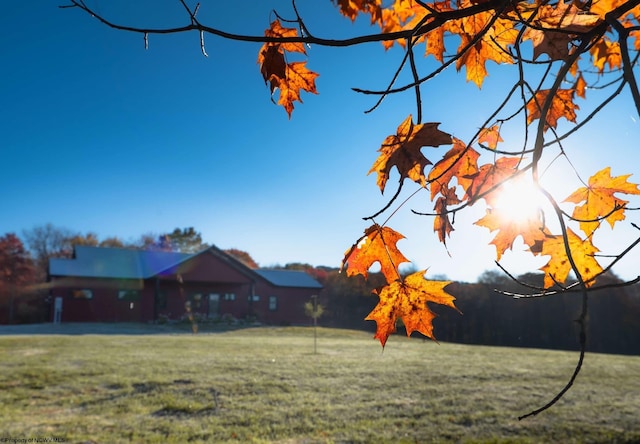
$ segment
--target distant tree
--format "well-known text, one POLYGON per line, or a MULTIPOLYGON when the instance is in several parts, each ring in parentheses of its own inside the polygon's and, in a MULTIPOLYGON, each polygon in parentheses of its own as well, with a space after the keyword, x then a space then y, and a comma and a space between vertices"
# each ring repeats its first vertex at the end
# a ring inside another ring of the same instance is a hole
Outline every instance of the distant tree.
POLYGON ((4 306, 8 307, 8 319, 11 324, 14 319, 14 310, 16 299, 28 291, 28 285, 32 284, 35 276, 33 262, 28 252, 25 248, 21 240, 13 232, 0 237, 0 306, 4 306))
POLYGON ((33 227, 32 229, 23 231, 23 235, 32 257, 34 261, 36 273, 36 280, 40 282, 45 282, 48 274, 49 258, 57 258, 72 257, 73 251, 69 241, 74 235, 68 228, 57 227, 48 222, 48 224, 33 227))
POLYGON ((511 280, 501 272, 493 270, 487 270, 480 275, 478 279, 478 283, 482 284, 499 286, 511 284, 511 280))
POLYGON ((145 250, 153 250, 160 249, 160 244, 159 246, 158 241, 159 235, 149 232, 141 235, 139 238, 126 246, 133 248, 145 250))
POLYGON ((64 248, 70 248, 71 250, 76 246, 99 246, 99 242, 100 243, 96 234, 89 231, 86 235, 78 234, 71 236, 66 239, 66 243, 69 244, 64 248))
POLYGON ((125 247, 125 243, 119 238, 114 236, 110 237, 108 237, 99 242, 99 246, 102 247, 121 248, 125 247))
POLYGON ((182 228, 175 228, 171 233, 160 235, 158 238, 158 244, 161 250, 176 251, 186 253, 196 253, 208 247, 208 245, 202 241, 201 233, 197 232, 193 227, 182 228))
POLYGON ((276 268, 286 270, 305 271, 309 269, 313 268, 313 266, 307 263, 293 262, 291 263, 287 263, 287 264, 283 266, 278 266, 274 268, 276 268))
POLYGON ((248 252, 234 248, 233 248, 223 250, 223 251, 241 262, 251 269, 255 269, 260 268, 258 264, 251 256, 248 252))

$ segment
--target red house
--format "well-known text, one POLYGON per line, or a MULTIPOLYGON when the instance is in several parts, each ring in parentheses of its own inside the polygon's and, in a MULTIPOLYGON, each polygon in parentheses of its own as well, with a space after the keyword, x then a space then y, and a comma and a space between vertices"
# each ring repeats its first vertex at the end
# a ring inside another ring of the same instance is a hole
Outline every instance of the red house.
POLYGON ((310 322, 304 311, 304 304, 321 291, 323 286, 303 271, 252 269, 214 246, 195 254, 114 248, 75 246, 73 259, 51 259, 49 266, 52 302, 51 321, 56 322, 147 322, 162 318, 179 319, 185 315, 185 304, 190 303, 192 312, 211 319, 229 314, 238 319, 254 318, 266 324, 301 324, 310 322))

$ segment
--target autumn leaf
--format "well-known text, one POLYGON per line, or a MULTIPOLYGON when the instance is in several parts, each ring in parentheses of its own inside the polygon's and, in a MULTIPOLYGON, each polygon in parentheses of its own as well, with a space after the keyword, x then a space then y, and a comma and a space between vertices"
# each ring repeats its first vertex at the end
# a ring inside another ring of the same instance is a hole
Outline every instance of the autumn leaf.
POLYGON ((436 163, 429 173, 428 180, 430 184, 431 194, 431 200, 433 200, 437 194, 447 190, 453 178, 457 178, 457 183, 466 192, 473 181, 473 177, 478 173, 477 161, 480 155, 478 152, 471 147, 467 147, 462 141, 454 137, 453 140, 453 148, 448 151, 440 161, 436 163))
POLYGON ((599 15, 602 19, 606 19, 606 14, 612 10, 620 6, 628 0, 592 0, 590 7, 590 11, 595 14, 599 15))
MULTIPOLYGON (((272 97, 276 90, 280 90, 278 104, 284 107, 290 119, 294 107, 293 101, 303 102, 300 95, 301 90, 312 93, 317 94, 315 83, 318 74, 308 69, 305 62, 296 62, 286 63, 286 52, 292 52, 306 54, 305 46, 298 42, 274 43, 266 42, 259 51, 258 61, 263 79, 269 84, 272 97)), ((275 20, 271 24, 270 28, 265 31, 265 36, 278 38, 297 37, 297 29, 282 27, 279 21, 275 20)))
POLYGON ((569 56, 572 48, 571 42, 575 39, 577 35, 588 31, 601 22, 601 18, 596 14, 588 13, 577 8, 573 3, 565 4, 562 0, 555 4, 544 4, 538 7, 536 14, 531 23, 524 33, 523 38, 531 40, 534 48, 534 60, 545 52, 551 60, 562 60, 569 56))
POLYGON ((581 72, 576 79, 574 86, 577 95, 582 98, 586 98, 586 92, 587 84, 581 72))
POLYGON ((499 132, 499 125, 494 125, 489 128, 482 128, 479 134, 478 141, 479 144, 485 144, 489 149, 496 150, 498 142, 503 142, 499 132))
POLYGON ((521 160, 520 158, 500 157, 492 164, 486 164, 480 167, 478 173, 473 179, 472 183, 467 191, 467 197, 470 201, 474 201, 480 198, 484 198, 489 205, 493 207, 493 199, 495 198, 497 189, 500 184, 517 172, 517 167, 521 160))
POLYGON ((293 102, 296 101, 302 102, 300 95, 301 90, 313 93, 317 93, 315 85, 315 78, 319 75, 306 68, 306 62, 293 62, 286 65, 286 76, 280 82, 278 86, 280 90, 280 95, 278 100, 278 104, 283 106, 290 117, 294 108, 293 102))
POLYGON ((396 243, 405 237, 403 235, 388 227, 383 227, 375 224, 365 230, 365 234, 349 249, 345 253, 342 263, 342 269, 346 269, 347 276, 353 276, 360 274, 367 278, 368 276, 368 271, 375 262, 380 263, 381 271, 389 283, 394 281, 400 278, 398 267, 401 263, 410 261, 397 249, 396 243))
MULTIPOLYGON (((551 105, 546 116, 546 121, 545 130, 549 127, 556 128, 558 119, 563 117, 569 121, 575 123, 576 119, 576 115, 575 111, 580 108, 573 102, 573 98, 575 91, 574 89, 558 89, 552 97, 551 105)), ((526 104, 527 114, 527 124, 531 124, 535 120, 541 118, 541 110, 551 90, 538 90, 533 98, 526 104)))
POLYGON ((417 331, 434 340, 432 320, 437 316, 429 309, 427 303, 431 302, 451 307, 457 310, 454 304, 455 298, 443 289, 451 283, 447 281, 429 281, 424 278, 425 271, 419 271, 404 278, 404 280, 399 280, 374 291, 379 297, 380 301, 364 320, 374 320, 378 326, 374 338, 379 339, 384 348, 389 335, 396 331, 396 323, 398 318, 402 319, 408 336, 417 331))
POLYGON ((354 21, 360 13, 367 13, 371 15, 371 24, 381 20, 381 0, 332 0, 332 2, 338 6, 341 14, 354 21))
POLYGON ((604 72, 605 65, 609 65, 609 70, 621 68, 622 64, 622 58, 619 42, 612 42, 606 38, 601 38, 598 42, 591 47, 590 51, 593 61, 594 66, 597 67, 600 73, 604 72))
POLYGON ((566 198, 564 202, 585 203, 574 208, 573 217, 580 221, 580 229, 589 237, 599 226, 603 217, 613 229, 614 223, 625 219, 624 208, 628 201, 616 197, 615 193, 633 194, 640 195, 640 190, 637 185, 627 181, 631 174, 611 178, 610 167, 606 167, 591 177, 587 187, 581 187, 566 198))
MULTIPOLYGON (((476 13, 453 22, 449 24, 447 29, 454 34, 458 34, 460 38, 460 44, 457 51, 461 55, 456 62, 456 67, 458 71, 464 66, 466 70, 467 81, 473 81, 478 87, 482 86, 484 79, 487 75, 486 62, 491 60, 499 64, 511 64, 513 60, 507 48, 516 42, 518 32, 514 27, 514 21, 500 18, 495 19, 493 12, 485 11, 476 13)), ((462 8, 472 6, 474 2, 467 0, 463 0, 461 4, 462 8)))
POLYGON ((523 219, 510 217, 510 209, 486 209, 486 215, 473 224, 487 228, 492 232, 497 230, 497 233, 490 243, 496 246, 497 260, 500 261, 502 256, 507 249, 512 249, 514 241, 518 236, 522 236, 524 243, 529 246, 531 251, 535 253, 539 253, 546 236, 541 214, 537 213, 527 218, 523 219))
MULTIPOLYGON (((554 236, 549 236, 543 243, 541 255, 549 255, 551 257, 547 264, 539 269, 545 273, 544 280, 544 288, 552 287, 556 282, 561 283, 565 282, 571 269, 571 264, 567 255, 563 236, 556 235, 554 236)), ((595 277, 600 274, 603 270, 593 255, 600 251, 594 246, 589 238, 583 240, 571 230, 567 229, 567 240, 572 257, 576 265, 578 271, 588 286, 592 286, 595 282, 595 277)))
POLYGON ((437 129, 439 123, 414 124, 410 114, 400 125, 397 130, 397 134, 388 136, 381 145, 379 156, 368 173, 378 172, 377 184, 383 193, 391 170, 395 166, 400 174, 402 180, 409 178, 424 187, 426 183, 426 178, 424 174, 424 167, 432 163, 421 153, 421 148, 425 146, 437 146, 451 143, 451 136, 437 129))
POLYGON ((436 215, 434 219, 434 232, 436 232, 440 241, 441 242, 446 245, 446 239, 454 229, 450 221, 448 212, 447 211, 448 206, 461 203, 455 192, 455 187, 454 187, 441 190, 442 196, 436 200, 434 208, 436 215))

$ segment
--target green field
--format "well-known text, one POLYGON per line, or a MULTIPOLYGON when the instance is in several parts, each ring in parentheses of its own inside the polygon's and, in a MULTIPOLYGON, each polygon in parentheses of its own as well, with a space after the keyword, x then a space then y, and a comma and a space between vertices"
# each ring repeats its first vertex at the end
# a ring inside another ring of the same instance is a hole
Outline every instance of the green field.
POLYGON ((211 442, 300 443, 555 442, 640 442, 640 357, 587 354, 585 366, 574 387, 556 407, 536 417, 519 422, 516 417, 544 404, 561 388, 573 370, 578 353, 458 345, 392 336, 383 351, 369 333, 327 329, 318 330, 318 354, 313 354, 313 330, 304 328, 256 328, 219 333, 192 335, 184 333, 145 335, 30 335, 0 336, 0 438, 23 439, 59 438, 61 442, 84 443, 152 442, 161 443, 211 442))

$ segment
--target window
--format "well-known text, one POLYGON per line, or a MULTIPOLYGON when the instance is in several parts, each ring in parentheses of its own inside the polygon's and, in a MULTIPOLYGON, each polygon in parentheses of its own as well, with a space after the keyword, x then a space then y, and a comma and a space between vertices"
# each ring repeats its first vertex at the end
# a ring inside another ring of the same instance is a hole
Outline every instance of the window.
POLYGON ((196 309, 200 309, 202 300, 202 293, 195 293, 191 294, 189 299, 193 308, 196 309))
POLYGON ((118 293, 118 299, 120 300, 133 302, 134 301, 139 301, 141 296, 140 291, 136 290, 119 290, 118 293))
POLYGON ((260 300, 260 296, 256 295, 249 295, 248 298, 249 301, 252 302, 258 302, 260 300))
POLYGON ((270 296, 269 299, 269 310, 272 311, 276 311, 277 309, 277 296, 270 296))
POLYGON ((235 293, 225 293, 224 298, 225 301, 233 301, 237 298, 236 297, 235 293))
POLYGON ((72 294, 73 298, 78 299, 91 299, 93 298, 93 294, 92 290, 88 289, 80 289, 78 290, 72 290, 71 294, 72 294))

